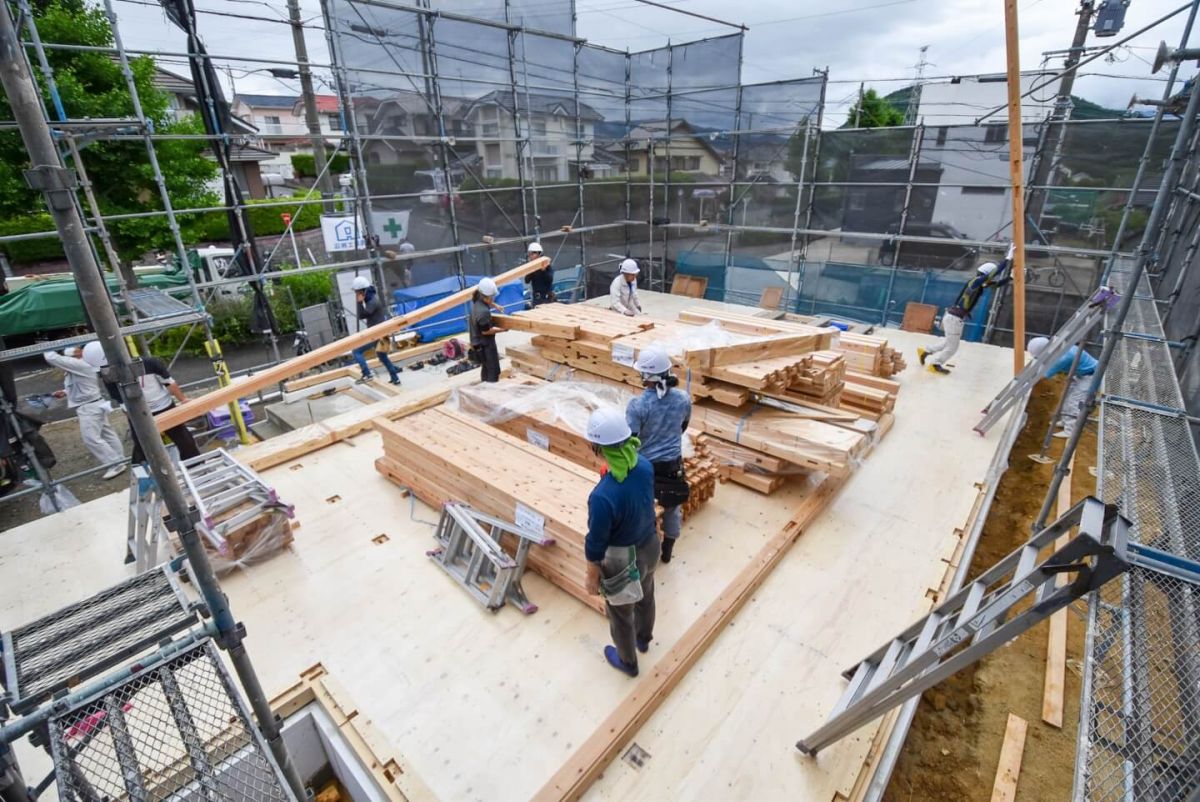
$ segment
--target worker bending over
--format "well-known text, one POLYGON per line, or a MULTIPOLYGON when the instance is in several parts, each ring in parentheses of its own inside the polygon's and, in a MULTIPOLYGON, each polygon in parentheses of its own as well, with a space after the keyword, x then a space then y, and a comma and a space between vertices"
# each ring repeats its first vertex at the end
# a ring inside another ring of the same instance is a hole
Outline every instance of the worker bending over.
POLYGON ((78 420, 81 439, 84 445, 100 464, 109 466, 102 476, 106 480, 114 478, 122 473, 125 469, 123 444, 109 421, 112 403, 101 390, 97 375, 98 369, 82 359, 82 349, 74 348, 60 354, 53 351, 43 354, 47 363, 65 372, 64 387, 69 408, 74 409, 78 420))
MULTIPOLYGON (((174 408, 177 402, 181 404, 186 402, 187 398, 162 361, 152 357, 145 357, 141 360, 144 373, 136 378, 150 412, 155 416, 174 408)), ((83 360, 96 369, 100 380, 104 382, 112 399, 123 404, 118 386, 108 367, 107 358, 99 342, 92 342, 85 345, 82 354, 83 360)), ((185 422, 167 429, 164 433, 176 447, 182 461, 199 455, 200 450, 185 422)), ((133 444, 131 464, 145 463, 145 456, 133 425, 129 429, 133 444)))
POLYGON ((584 544, 587 562, 587 592, 592 595, 603 594, 613 645, 604 647, 604 655, 611 666, 631 677, 638 676, 637 652, 646 652, 652 639, 655 615, 653 574, 659 559, 659 544, 656 530, 654 499, 654 470, 646 458, 638 454, 639 439, 634 437, 621 411, 611 408, 599 408, 591 414, 585 434, 595 453, 603 456, 607 469, 588 498, 588 529, 584 544))
POLYGON ((637 294, 636 280, 640 270, 635 260, 630 257, 621 262, 619 273, 610 284, 610 306, 613 310, 632 317, 643 312, 637 294))
POLYGON ((682 437, 690 422, 691 402, 687 394, 676 388, 679 380, 672 373, 672 363, 666 351, 658 348, 646 348, 638 357, 634 368, 640 371, 645 391, 630 402, 626 411, 626 420, 632 432, 640 441, 639 453, 651 463, 654 473, 654 498, 663 507, 661 559, 663 563, 670 563, 674 546, 681 533, 682 505, 688 499, 690 492, 682 457, 682 437))
MULTIPOLYGON (((386 307, 379 297, 377 290, 366 276, 356 276, 352 282, 356 303, 356 316, 369 327, 383 323, 388 317, 386 307)), ((376 342, 371 342, 352 350, 352 354, 362 373, 361 381, 365 382, 373 380, 374 376, 367 363, 364 353, 374 348, 376 356, 388 372, 390 377, 390 384, 397 385, 401 384, 399 371, 391 361, 386 352, 391 346, 390 337, 385 337, 376 342)))
MULTIPOLYGON (((1081 412, 1091 381, 1099 362, 1084 350, 1079 356, 1079 362, 1074 376, 1071 377, 1064 394, 1061 415, 1058 422, 1059 430, 1053 437, 1062 438, 1069 437, 1081 412)), ((1073 345, 1052 364, 1042 378, 1049 379, 1061 374, 1067 374, 1074 361, 1079 345, 1073 345)), ((1027 352, 1036 359, 1045 349, 1050 341, 1044 337, 1036 337, 1027 345, 1027 352)))
POLYGON ((975 276, 964 284, 955 301, 943 314, 940 323, 944 336, 943 340, 927 349, 921 346, 917 350, 920 363, 925 366, 927 358, 933 356, 927 368, 932 373, 949 374, 950 370, 944 366, 958 350, 965 324, 986 289, 1006 285, 1012 278, 1007 274, 1011 266, 1015 246, 1010 244, 1004 262, 999 267, 993 262, 986 262, 978 266, 975 276))
POLYGON ((492 310, 501 311, 494 300, 498 292, 497 284, 490 278, 484 277, 479 283, 473 295, 468 320, 469 335, 471 348, 469 355, 473 362, 481 364, 481 381, 491 383, 499 382, 500 374, 499 354, 494 336, 502 330, 493 325, 492 310))
MULTIPOLYGON (((525 276, 525 282, 530 285, 531 293, 531 308, 544 304, 557 301, 553 288, 554 279, 552 266, 548 260, 546 266, 525 276)), ((527 248, 527 262, 540 258, 544 255, 542 246, 537 242, 533 242, 527 248)))

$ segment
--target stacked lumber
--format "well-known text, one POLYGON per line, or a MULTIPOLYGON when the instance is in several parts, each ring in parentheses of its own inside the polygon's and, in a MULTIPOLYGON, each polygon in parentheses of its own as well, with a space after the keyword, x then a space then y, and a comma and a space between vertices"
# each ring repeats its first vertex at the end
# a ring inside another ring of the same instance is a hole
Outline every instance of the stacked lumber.
POLYGON ((860 374, 852 371, 847 373, 843 390, 841 407, 856 411, 862 416, 877 420, 884 414, 891 413, 894 409, 899 386, 896 381, 860 374))
POLYGON ((845 361, 841 353, 830 350, 813 352, 810 356, 809 363, 798 378, 794 379, 788 387, 789 390, 814 403, 827 406, 838 406, 845 380, 845 361))
POLYGON ((747 447, 714 438, 708 441, 708 450, 719 463, 722 478, 744 486, 768 496, 784 484, 790 476, 808 473, 786 461, 747 447))
POLYGON ((553 545, 531 549, 527 566, 597 611, 603 612, 602 600, 587 593, 584 544, 587 528, 587 499, 596 482, 595 472, 477 420, 440 406, 395 421, 375 420, 375 426, 382 436, 384 454, 375 463, 377 471, 437 509, 450 500, 460 500, 485 513, 508 520, 542 517, 546 534, 556 539, 553 545))
POLYGON ((875 336, 845 332, 841 335, 839 348, 846 357, 850 369, 867 375, 887 378, 900 372, 906 368, 906 364, 900 352, 890 347, 886 338, 875 336))

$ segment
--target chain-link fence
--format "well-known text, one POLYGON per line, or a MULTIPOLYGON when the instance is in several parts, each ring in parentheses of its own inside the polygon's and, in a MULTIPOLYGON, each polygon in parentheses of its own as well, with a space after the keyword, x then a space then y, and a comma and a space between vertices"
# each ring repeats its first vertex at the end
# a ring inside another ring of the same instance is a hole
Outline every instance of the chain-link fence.
MULTIPOLYGON (((1121 581, 1110 583, 1092 598, 1089 610, 1075 798, 1081 800, 1187 800, 1200 785, 1200 586, 1185 577, 1136 566, 1121 581)), ((1200 462, 1185 418, 1180 415, 1181 395, 1148 281, 1144 278, 1125 324, 1122 338, 1105 375, 1098 473, 1099 493, 1133 521, 1132 541, 1193 562, 1200 558, 1200 462)), ((1117 268, 1112 275, 1114 286, 1123 290, 1129 274, 1117 268)))

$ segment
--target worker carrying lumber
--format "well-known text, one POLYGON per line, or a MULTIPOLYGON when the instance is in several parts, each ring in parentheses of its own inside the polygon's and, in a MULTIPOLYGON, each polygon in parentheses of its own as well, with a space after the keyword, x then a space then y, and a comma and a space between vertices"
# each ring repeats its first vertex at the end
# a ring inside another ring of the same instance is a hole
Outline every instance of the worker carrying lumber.
MULTIPOLYGON (((548 262, 544 268, 533 272, 525 276, 525 282, 530 285, 531 295, 531 307, 536 307, 543 304, 552 303, 557 300, 553 289, 554 278, 552 265, 548 262)), ((527 262, 543 257, 544 253, 543 248, 539 242, 532 242, 527 248, 527 262)))
POLYGON ((626 409, 626 420, 633 434, 640 440, 639 453, 651 463, 654 473, 654 497, 663 508, 661 559, 663 563, 670 563, 675 543, 681 534, 682 506, 688 499, 690 492, 682 457, 682 437, 690 422, 691 402, 687 394, 677 388, 678 380, 672 372, 672 361, 664 349, 653 347, 642 350, 635 363, 635 369, 640 372, 645 391, 631 400, 626 409))
POLYGON ((68 407, 74 410, 79 423, 80 437, 86 448, 100 464, 109 466, 103 474, 103 479, 108 480, 120 475, 126 468, 123 444, 109 420, 109 414, 112 410, 112 402, 101 389, 98 378, 98 369, 82 359, 82 349, 74 348, 62 353, 51 351, 43 355, 46 362, 65 372, 64 386, 68 407))
MULTIPOLYGON (((382 323, 388 318, 386 306, 380 298, 376 289, 366 276, 357 276, 351 281, 356 301, 356 317, 370 327, 382 323)), ((375 378, 365 358, 365 352, 374 349, 376 356, 388 372, 390 377, 390 385, 400 385, 400 373, 387 354, 391 347, 391 337, 385 337, 375 342, 371 342, 350 351, 362 372, 360 382, 369 382, 375 378)))
POLYGON ((640 272, 637 262, 631 258, 627 258, 621 263, 618 275, 614 277, 610 285, 610 306, 613 310, 632 317, 643 312, 637 294, 637 277, 640 272))
MULTIPOLYGON (((1075 374, 1071 377, 1063 398, 1061 415, 1058 421, 1059 430, 1053 436, 1059 438, 1068 438, 1081 412, 1093 376, 1098 366, 1098 361, 1084 350, 1079 356, 1079 361, 1075 374)), ((1049 379, 1061 374, 1068 374, 1080 346, 1073 345, 1049 367, 1043 377, 1049 379)), ((1030 341, 1027 347, 1028 353, 1036 359, 1045 349, 1049 343, 1048 337, 1036 337, 1030 341)))
POLYGON ((639 441, 632 433, 623 414, 618 409, 603 407, 592 411, 585 434, 595 453, 603 457, 607 468, 588 498, 588 529, 584 546, 588 564, 586 589, 590 595, 603 595, 613 644, 604 647, 605 658, 611 666, 631 677, 638 676, 637 652, 646 652, 652 639, 655 620, 655 606, 653 574, 659 560, 659 544, 655 521, 654 492, 654 471, 649 461, 638 453, 639 441))
POLYGON ((920 363, 925 366, 927 358, 933 357, 927 367, 930 372, 945 375, 951 371, 945 366, 958 350, 965 324, 986 289, 1006 285, 1011 279, 1009 273, 1015 248, 1015 244, 1010 244, 1005 259, 1001 265, 991 262, 985 262, 977 267, 975 276, 964 284, 954 302, 943 314, 940 323, 944 336, 940 342, 928 348, 918 347, 917 352, 920 363))
POLYGON ((470 347, 468 354, 471 361, 481 365, 481 381, 489 383, 498 382, 500 377, 499 353, 494 336, 502 330, 494 325, 492 318, 492 310, 501 311, 494 299, 498 293, 497 284, 490 278, 486 277, 481 279, 473 295, 468 320, 470 347))
MULTIPOLYGON (((137 379, 150 412, 155 416, 172 408, 178 403, 186 403, 187 398, 162 361, 153 357, 144 357, 141 361, 144 372, 137 379)), ((108 367, 107 359, 100 342, 90 342, 83 347, 82 359, 97 370, 99 379, 104 382, 111 398, 119 403, 123 403, 118 386, 108 367)), ((164 433, 177 448, 181 461, 200 455, 200 450, 185 422, 167 429, 164 433)), ((131 464, 145 463, 145 456, 135 431, 131 424, 130 433, 133 443, 131 464)))

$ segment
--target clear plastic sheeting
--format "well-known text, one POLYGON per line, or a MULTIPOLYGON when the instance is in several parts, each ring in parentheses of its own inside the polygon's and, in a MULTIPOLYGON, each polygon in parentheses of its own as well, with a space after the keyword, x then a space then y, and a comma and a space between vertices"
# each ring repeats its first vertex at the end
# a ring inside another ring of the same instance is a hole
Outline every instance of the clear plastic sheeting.
POLYGON ((209 552, 209 558, 214 570, 221 576, 239 568, 247 568, 264 562, 292 542, 291 521, 284 512, 272 511, 265 514, 265 522, 255 527, 252 534, 246 536, 239 546, 230 549, 229 553, 217 552, 209 552))
POLYGON ((632 388, 627 391, 611 385, 572 380, 526 384, 511 381, 462 387, 455 390, 446 402, 446 407, 494 425, 520 417, 535 417, 547 423, 561 423, 578 434, 586 434, 588 418, 595 409, 605 407, 624 409, 635 394, 632 388))

